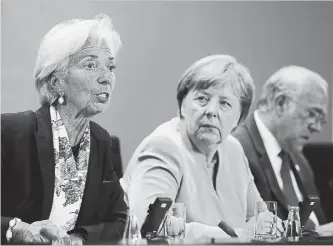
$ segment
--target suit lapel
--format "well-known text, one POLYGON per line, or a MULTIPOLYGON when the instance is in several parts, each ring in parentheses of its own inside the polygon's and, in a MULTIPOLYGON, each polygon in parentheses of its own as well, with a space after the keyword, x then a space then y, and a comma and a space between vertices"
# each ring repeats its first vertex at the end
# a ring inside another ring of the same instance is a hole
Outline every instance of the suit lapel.
MULTIPOLYGON (((55 168, 51 121, 49 109, 49 105, 45 105, 36 111, 36 114, 38 129, 35 133, 39 161, 43 183, 43 190, 42 219, 47 219, 49 218, 52 207, 54 191, 55 173, 55 168)), ((76 224, 80 224, 80 221, 89 221, 86 217, 92 216, 94 212, 95 204, 98 200, 99 190, 99 186, 101 181, 102 169, 100 154, 98 151, 98 144, 94 135, 95 129, 94 125, 90 124, 91 128, 91 136, 90 153, 88 171, 84 194, 78 219, 76 224)))
POLYGON ((304 196, 311 194, 317 195, 318 193, 315 186, 313 184, 314 177, 311 175, 312 171, 310 166, 305 158, 302 154, 293 154, 291 155, 292 163, 292 168, 295 176, 302 192, 304 196))
POLYGON ((249 132, 249 135, 253 137, 252 138, 254 145, 259 157, 259 164, 263 169, 266 179, 269 184, 269 187, 273 195, 278 202, 286 209, 288 209, 287 204, 284 198, 284 196, 280 188, 277 180, 271 163, 268 156, 262 139, 254 118, 254 114, 250 114, 248 124, 245 126, 249 132))
MULTIPOLYGON (((292 159, 292 168, 299 187, 303 195, 304 200, 307 196, 312 195, 319 196, 318 193, 317 189, 313 182, 314 179, 311 168, 309 164, 305 158, 301 153, 297 154, 293 154, 291 155, 292 159)), ((314 211, 320 224, 326 223, 326 219, 321 207, 320 203, 317 203, 314 209, 314 211)))
POLYGON ((288 207, 283 194, 280 188, 273 169, 268 156, 266 152, 260 159, 259 162, 263 169, 271 191, 276 200, 286 209, 288 210, 288 207))
POLYGON ((49 109, 48 105, 43 105, 40 109, 36 111, 37 126, 38 126, 37 130, 35 133, 37 148, 37 150, 43 183, 43 192, 42 215, 42 219, 48 219, 51 211, 53 199, 54 191, 55 170, 54 157, 53 145, 52 134, 52 129, 50 116, 49 109))
POLYGON ((77 226, 81 225, 86 221, 91 221, 95 211, 96 206, 96 202, 98 202, 99 198, 99 190, 102 178, 102 161, 101 157, 103 156, 99 152, 98 143, 94 135, 95 132, 94 125, 90 123, 91 138, 89 163, 87 176, 84 193, 78 218, 76 224, 77 226))

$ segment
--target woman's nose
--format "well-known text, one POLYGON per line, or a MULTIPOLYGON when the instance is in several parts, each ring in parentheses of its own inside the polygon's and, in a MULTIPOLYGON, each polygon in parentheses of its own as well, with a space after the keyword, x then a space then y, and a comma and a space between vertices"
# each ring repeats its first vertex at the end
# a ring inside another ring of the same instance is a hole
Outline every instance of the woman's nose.
POLYGON ((114 82, 114 73, 109 70, 110 69, 105 68, 105 69, 101 71, 101 74, 99 78, 98 79, 98 83, 104 85, 109 85, 113 86, 114 82))
POLYGON ((212 101, 208 103, 206 107, 206 115, 209 117, 217 117, 218 115, 218 104, 215 102, 212 101))
POLYGON ((320 132, 322 128, 322 123, 320 121, 316 121, 314 122, 309 124, 309 128, 311 132, 320 132))

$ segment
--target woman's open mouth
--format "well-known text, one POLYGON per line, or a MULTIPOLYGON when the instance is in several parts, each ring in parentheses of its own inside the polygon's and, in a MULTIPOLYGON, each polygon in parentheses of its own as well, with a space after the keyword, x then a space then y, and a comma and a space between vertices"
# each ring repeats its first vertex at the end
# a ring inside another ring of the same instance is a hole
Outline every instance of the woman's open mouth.
POLYGON ((95 94, 98 101, 102 103, 105 103, 109 101, 109 93, 103 92, 104 93, 95 94))

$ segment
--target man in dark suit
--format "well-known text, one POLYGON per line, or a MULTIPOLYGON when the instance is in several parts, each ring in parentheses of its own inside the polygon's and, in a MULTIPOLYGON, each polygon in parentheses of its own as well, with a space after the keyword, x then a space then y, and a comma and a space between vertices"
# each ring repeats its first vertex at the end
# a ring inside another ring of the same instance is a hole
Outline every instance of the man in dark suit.
MULTIPOLYGON (((298 201, 302 201, 309 195, 318 195, 314 180, 312 169, 302 153, 302 148, 312 133, 320 131, 325 119, 327 99, 327 82, 319 75, 305 68, 296 66, 289 66, 281 69, 274 73, 263 86, 262 94, 257 108, 233 134, 242 144, 258 189, 263 199, 267 201, 275 200, 278 204, 278 216, 284 220, 288 217, 288 205, 298 205, 298 201)), ((316 229, 320 234, 325 234, 328 229, 333 235, 333 223, 320 226, 327 221, 319 204, 317 204, 306 225, 307 229, 316 229)))

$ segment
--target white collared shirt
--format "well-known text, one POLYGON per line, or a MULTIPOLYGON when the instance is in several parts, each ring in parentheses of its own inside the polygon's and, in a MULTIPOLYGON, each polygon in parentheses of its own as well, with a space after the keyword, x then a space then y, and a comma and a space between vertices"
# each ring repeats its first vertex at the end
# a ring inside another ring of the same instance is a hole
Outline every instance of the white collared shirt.
MULTIPOLYGON (((258 128, 260 135, 262 139, 269 159, 273 169, 280 188, 283 191, 283 183, 282 178, 280 173, 282 164, 282 159, 278 156, 281 151, 281 147, 276 139, 269 129, 266 127, 259 117, 257 110, 254 113, 254 119, 258 128)), ((291 179, 298 201, 304 201, 303 196, 298 186, 294 173, 290 170, 291 179)), ((318 219, 313 211, 310 216, 310 219, 314 222, 317 227, 319 224, 318 219)), ((299 169, 299 167, 296 163, 296 169, 299 169)))

